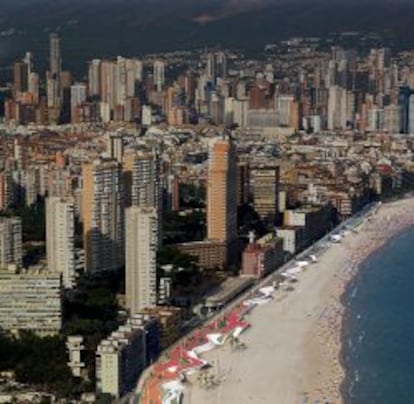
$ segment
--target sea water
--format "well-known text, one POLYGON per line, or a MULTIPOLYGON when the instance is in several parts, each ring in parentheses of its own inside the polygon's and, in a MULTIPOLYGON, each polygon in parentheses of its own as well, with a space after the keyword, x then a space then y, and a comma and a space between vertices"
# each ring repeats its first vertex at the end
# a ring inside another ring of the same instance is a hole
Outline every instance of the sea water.
POLYGON ((343 301, 346 306, 346 313, 343 324, 343 346, 341 356, 346 372, 346 379, 342 386, 342 393, 346 404, 405 404, 414 403, 414 229, 410 229, 394 238, 368 258, 360 267, 358 274, 348 286, 343 296, 343 301))

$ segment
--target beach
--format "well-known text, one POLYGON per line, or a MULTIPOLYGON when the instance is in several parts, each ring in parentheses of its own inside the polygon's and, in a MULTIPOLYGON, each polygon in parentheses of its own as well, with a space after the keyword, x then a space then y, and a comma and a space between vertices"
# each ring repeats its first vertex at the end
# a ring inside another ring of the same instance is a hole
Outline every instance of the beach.
POLYGON ((299 281, 289 284, 294 290, 277 289, 268 303, 255 306, 246 317, 251 326, 238 337, 247 349, 239 350, 228 344, 200 356, 213 366, 201 373, 213 376, 216 381, 214 387, 207 388, 200 381, 200 372, 190 374, 185 384, 184 403, 208 404, 215 403, 231 404, 256 403, 343 403, 340 388, 345 376, 340 359, 341 347, 342 322, 345 311, 341 299, 346 287, 356 274, 360 263, 394 236, 414 224, 414 199, 405 199, 382 205, 377 211, 352 230, 346 230, 340 243, 333 243, 317 257, 317 263, 310 263, 297 277, 299 281))

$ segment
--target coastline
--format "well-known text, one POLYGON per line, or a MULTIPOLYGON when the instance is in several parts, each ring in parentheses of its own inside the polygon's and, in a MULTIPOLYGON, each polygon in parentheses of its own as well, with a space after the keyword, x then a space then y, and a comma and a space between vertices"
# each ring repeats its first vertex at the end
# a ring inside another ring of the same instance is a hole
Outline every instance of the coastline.
MULTIPOLYGON (((351 376, 346 373, 344 360, 346 345, 347 307, 346 294, 359 286, 355 280, 363 263, 380 250, 386 247, 395 237, 414 226, 413 198, 407 198, 381 205, 377 213, 364 221, 359 227, 359 237, 347 237, 343 242, 350 254, 347 265, 340 269, 340 276, 335 277, 335 281, 330 286, 327 291, 328 300, 326 307, 329 313, 324 319, 314 324, 313 331, 318 333, 318 344, 324 364, 319 371, 325 376, 309 384, 309 388, 317 397, 310 396, 311 399, 329 398, 328 402, 343 403, 348 402, 347 379, 351 376)), ((306 353, 307 360, 312 357, 311 352, 306 353)))
POLYGON ((268 304, 254 308, 249 317, 252 328, 240 337, 248 346, 247 351, 234 353, 227 345, 202 355, 212 366, 212 372, 218 374, 221 380, 218 387, 210 390, 200 387, 196 377, 189 377, 184 396, 184 403, 255 403, 275 402, 288 403, 312 403, 316 400, 326 403, 343 403, 346 395, 344 388, 346 375, 342 358, 344 345, 342 338, 345 326, 346 312, 345 292, 357 275, 360 264, 396 236, 414 224, 414 212, 410 208, 414 203, 413 198, 382 204, 376 213, 365 218, 355 231, 347 230, 341 243, 332 245, 318 257, 318 261, 298 276, 299 282, 294 285, 295 291, 275 291, 273 300, 268 304))

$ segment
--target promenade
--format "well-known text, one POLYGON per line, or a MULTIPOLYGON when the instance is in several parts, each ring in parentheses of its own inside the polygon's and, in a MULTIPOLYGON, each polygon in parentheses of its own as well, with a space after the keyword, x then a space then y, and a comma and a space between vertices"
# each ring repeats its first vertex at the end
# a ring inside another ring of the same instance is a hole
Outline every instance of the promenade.
POLYGON ((340 386, 345 374, 338 359, 341 347, 340 334, 343 309, 340 299, 346 285, 355 274, 360 262, 406 226, 414 223, 414 216, 411 211, 412 199, 407 199, 380 206, 373 204, 356 217, 350 219, 298 257, 303 260, 312 253, 317 256, 319 262, 306 264, 297 274, 298 281, 283 285, 275 290, 272 286, 277 276, 296 266, 295 260, 290 262, 239 298, 212 320, 181 340, 179 344, 167 351, 141 382, 141 404, 174 403, 183 395, 185 404, 236 403, 261 403, 272 402, 289 403, 322 402, 341 403, 340 386), (342 234, 342 243, 333 243, 329 241, 332 234, 342 234), (234 339, 246 349, 234 349, 234 339))
POLYGON ((227 404, 260 403, 342 403, 340 388, 345 375, 340 361, 342 318, 345 311, 340 299, 347 285, 357 272, 359 264, 394 236, 414 224, 414 199, 406 199, 382 205, 360 221, 353 221, 357 228, 344 230, 342 243, 330 243, 318 257, 318 262, 308 266, 298 276, 298 282, 292 284, 293 290, 276 290, 268 303, 252 310, 246 319, 252 326, 240 338, 247 347, 245 351, 235 351, 228 345, 206 354, 202 357, 212 365, 211 373, 219 376, 220 382, 215 388, 206 388, 200 385, 199 378, 191 377, 186 385, 184 404, 202 404, 223 403, 227 404))

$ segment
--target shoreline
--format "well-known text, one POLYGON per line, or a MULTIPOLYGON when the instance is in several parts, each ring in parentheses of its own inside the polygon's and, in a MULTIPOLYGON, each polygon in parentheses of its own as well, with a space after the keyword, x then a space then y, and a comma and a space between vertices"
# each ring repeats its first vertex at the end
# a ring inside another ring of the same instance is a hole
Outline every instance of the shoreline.
POLYGON ((347 267, 340 269, 341 275, 330 287, 331 296, 327 308, 332 309, 332 316, 324 321, 314 324, 320 335, 325 334, 328 338, 320 339, 319 344, 325 348, 323 354, 325 361, 325 366, 329 366, 329 375, 311 388, 327 395, 333 394, 336 399, 332 402, 345 403, 350 399, 347 389, 349 380, 353 376, 348 374, 345 361, 348 311, 349 303, 347 299, 350 291, 358 288, 357 278, 363 264, 379 251, 387 246, 394 238, 407 231, 414 226, 414 213, 410 209, 410 205, 414 204, 414 198, 406 198, 381 205, 378 212, 369 218, 365 218, 359 229, 364 236, 361 241, 359 237, 355 240, 346 240, 350 255, 347 267))
POLYGON ((200 387, 197 377, 190 376, 185 388, 184 404, 224 403, 228 404, 246 402, 252 403, 273 402, 300 403, 312 403, 316 400, 325 403, 343 403, 346 399, 346 372, 344 360, 344 342, 343 337, 346 325, 346 306, 345 295, 359 271, 361 264, 395 237, 414 225, 414 212, 409 209, 414 202, 414 198, 407 198, 380 205, 375 213, 365 216, 355 231, 348 230, 341 243, 332 243, 328 249, 321 252, 320 260, 298 276, 299 281, 294 284, 296 290, 288 292, 276 290, 270 303, 255 307, 249 315, 249 321, 253 327, 241 335, 241 340, 248 345, 247 351, 235 353, 225 345, 202 355, 212 366, 212 372, 218 374, 222 380, 211 390, 200 387))

